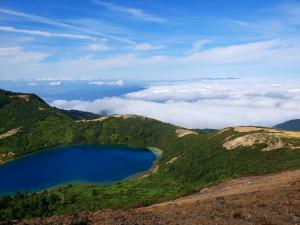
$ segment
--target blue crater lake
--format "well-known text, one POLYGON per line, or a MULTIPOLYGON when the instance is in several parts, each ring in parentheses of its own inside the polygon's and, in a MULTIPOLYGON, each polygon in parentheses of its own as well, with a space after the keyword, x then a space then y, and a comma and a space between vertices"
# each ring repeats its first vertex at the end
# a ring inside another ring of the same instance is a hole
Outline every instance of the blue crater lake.
POLYGON ((54 148, 46 150, 20 158, 2 165, 0 165, 0 194, 12 194, 18 191, 29 191, 29 192, 42 190, 51 187, 67 183, 111 183, 121 181, 131 176, 149 170, 157 158, 154 153, 146 149, 139 149, 120 146, 88 145, 82 146, 73 146, 54 148))

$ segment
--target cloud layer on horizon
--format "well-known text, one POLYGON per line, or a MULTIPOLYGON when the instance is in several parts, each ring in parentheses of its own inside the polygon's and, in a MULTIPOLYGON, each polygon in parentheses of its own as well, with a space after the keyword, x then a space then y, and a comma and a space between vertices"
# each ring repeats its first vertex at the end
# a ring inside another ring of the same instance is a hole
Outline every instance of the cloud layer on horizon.
POLYGON ((87 111, 98 113, 106 112, 110 114, 133 114, 142 115, 189 128, 222 128, 231 126, 246 125, 271 126, 290 119, 300 118, 300 80, 287 81, 265 81, 225 80, 217 81, 207 80, 209 81, 188 82, 161 84, 154 84, 141 91, 129 93, 121 97, 114 97, 98 99, 93 101, 84 101, 74 100, 70 101, 62 100, 56 100, 51 103, 54 106, 66 109, 74 109, 87 111))
MULTIPOLYGON (((250 77, 254 74, 258 77, 264 74, 281 75, 287 73, 296 75, 300 66, 298 62, 300 61, 300 46, 298 42, 294 40, 284 40, 274 39, 265 41, 253 42, 242 44, 211 48, 194 51, 186 55, 176 56, 157 55, 151 56, 141 56, 136 53, 124 54, 107 58, 100 58, 90 55, 84 57, 51 62, 47 61, 48 55, 37 51, 26 51, 20 47, 0 48, 0 64, 2 68, 0 72, 0 79, 8 77, 13 74, 19 74, 24 78, 24 74, 28 74, 32 77, 43 75, 50 76, 54 74, 59 77, 68 74, 73 74, 73 78, 81 78, 89 74, 92 78, 106 74, 113 78, 120 79, 120 74, 124 74, 128 78, 148 78, 153 79, 170 78, 171 73, 173 77, 181 77, 184 75, 194 77, 204 76, 207 74, 243 74, 239 77, 250 77)), ((160 48, 160 46, 140 46, 140 50, 151 50, 151 48, 160 48)))

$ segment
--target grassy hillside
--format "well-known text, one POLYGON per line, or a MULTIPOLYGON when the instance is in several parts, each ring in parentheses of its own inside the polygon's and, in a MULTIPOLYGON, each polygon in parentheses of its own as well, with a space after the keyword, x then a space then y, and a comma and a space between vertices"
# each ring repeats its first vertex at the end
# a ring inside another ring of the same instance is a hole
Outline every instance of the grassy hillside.
POLYGON ((37 96, 32 94, 28 94, 16 93, 0 90, 0 125, 1 123, 0 129, 0 133, 4 133, 8 130, 20 127, 26 129, 36 122, 44 120, 52 116, 59 118, 68 119, 68 117, 63 114, 60 110, 53 108, 48 105, 41 99, 37 96))
POLYGON ((194 192, 228 179, 251 175, 259 175, 283 170, 300 168, 300 140, 297 133, 285 133, 269 129, 259 128, 231 128, 220 131, 189 131, 155 120, 138 116, 110 117, 101 119, 101 121, 77 121, 62 111, 49 106, 36 96, 31 95, 28 101, 11 96, 20 95, 13 93, 6 93, 1 97, 0 116, 2 133, 6 132, 11 129, 20 128, 16 134, 0 139, 0 154, 12 152, 15 157, 47 147, 72 144, 123 144, 136 147, 156 147, 162 149, 163 153, 158 164, 158 170, 154 173, 141 179, 133 179, 111 185, 70 185, 33 194, 18 193, 14 196, 0 196, 0 219, 26 218, 78 212, 84 210, 96 210, 109 208, 116 209, 143 206, 171 199, 194 192), (9 121, 2 117, 7 114, 9 115, 9 121), (45 110, 40 110, 41 106, 45 110))

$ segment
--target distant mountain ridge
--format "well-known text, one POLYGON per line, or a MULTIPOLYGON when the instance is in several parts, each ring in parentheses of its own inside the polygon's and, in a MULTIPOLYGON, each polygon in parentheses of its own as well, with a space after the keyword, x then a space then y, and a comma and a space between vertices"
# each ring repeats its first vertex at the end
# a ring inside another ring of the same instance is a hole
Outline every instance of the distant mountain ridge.
POLYGON ((8 91, 0 89, 0 108, 1 106, 0 115, 0 134, 8 130, 17 128, 18 127, 28 128, 37 122, 46 120, 47 118, 52 117, 59 118, 65 120, 81 120, 86 119, 86 120, 99 118, 101 116, 99 115, 88 112, 84 112, 76 110, 65 110, 52 107, 48 104, 40 97, 34 94, 26 93, 20 93, 8 91))
POLYGON ((280 124, 274 126, 274 128, 279 129, 293 131, 300 131, 300 119, 293 119, 295 120, 290 120, 280 124))

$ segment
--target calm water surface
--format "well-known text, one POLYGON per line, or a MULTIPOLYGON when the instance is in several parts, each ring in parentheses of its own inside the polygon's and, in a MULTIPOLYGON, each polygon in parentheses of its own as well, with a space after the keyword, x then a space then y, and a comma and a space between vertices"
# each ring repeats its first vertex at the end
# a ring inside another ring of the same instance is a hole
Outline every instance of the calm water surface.
POLYGON ((0 194, 10 194, 19 191, 37 191, 61 184, 66 183, 74 183, 78 182, 89 183, 108 183, 120 181, 132 175, 148 170, 153 164, 156 159, 155 154, 145 149, 134 149, 126 147, 114 146, 90 145, 86 146, 74 146, 55 148, 39 152, 16 160, 0 166, 0 194))

